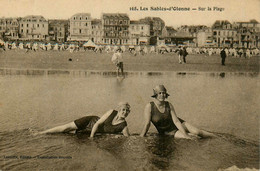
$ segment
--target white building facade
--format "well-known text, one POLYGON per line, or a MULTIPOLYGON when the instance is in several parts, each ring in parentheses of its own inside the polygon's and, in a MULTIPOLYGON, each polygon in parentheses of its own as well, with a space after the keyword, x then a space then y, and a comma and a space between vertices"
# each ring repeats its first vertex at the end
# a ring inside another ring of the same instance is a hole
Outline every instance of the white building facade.
POLYGON ((92 30, 91 25, 91 15, 88 13, 80 13, 73 15, 70 19, 70 28, 69 30, 70 34, 68 38, 69 41, 88 41, 91 37, 92 30))

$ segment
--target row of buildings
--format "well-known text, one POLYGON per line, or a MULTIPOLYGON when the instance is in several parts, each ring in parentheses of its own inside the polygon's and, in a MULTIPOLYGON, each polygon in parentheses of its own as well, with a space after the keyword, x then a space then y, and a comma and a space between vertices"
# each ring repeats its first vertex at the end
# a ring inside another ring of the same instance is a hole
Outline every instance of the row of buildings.
POLYGON ((57 42, 78 41, 82 42, 90 40, 97 44, 102 44, 106 45, 110 44, 115 45, 148 45, 165 44, 175 45, 184 44, 190 46, 201 47, 205 46, 222 47, 242 47, 251 48, 260 47, 260 25, 255 19, 248 22, 239 22, 231 23, 228 21, 215 21, 211 28, 203 25, 191 26, 185 25, 175 29, 172 27, 166 26, 164 21, 158 17, 148 17, 138 20, 131 20, 127 14, 119 13, 106 13, 102 14, 101 19, 92 18, 90 13, 79 13, 74 15, 68 20, 47 20, 42 16, 31 15, 21 18, 0 18, 0 37, 5 40, 38 41, 53 41, 57 42))

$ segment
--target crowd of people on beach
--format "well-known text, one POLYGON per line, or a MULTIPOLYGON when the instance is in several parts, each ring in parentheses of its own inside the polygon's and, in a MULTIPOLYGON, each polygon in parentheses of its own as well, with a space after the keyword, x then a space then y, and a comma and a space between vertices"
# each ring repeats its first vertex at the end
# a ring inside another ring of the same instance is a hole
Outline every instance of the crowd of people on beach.
MULTIPOLYGON (((93 51, 97 53, 101 53, 106 52, 104 53, 116 52, 120 48, 124 52, 128 52, 134 55, 144 55, 154 53, 158 54, 162 54, 174 52, 177 53, 180 47, 185 47, 187 54, 204 54, 205 56, 220 55, 222 48, 216 47, 192 47, 181 45, 180 46, 164 45, 149 46, 147 45, 131 45, 127 46, 123 45, 96 45, 94 44, 90 45, 86 45, 86 43, 57 43, 35 42, 4 42, 0 44, 0 49, 5 51, 10 50, 16 50, 18 49, 27 51, 25 52, 34 51, 40 51, 38 50, 47 51, 64 51, 66 50, 72 53, 79 51, 93 51)), ((236 48, 226 47, 225 51, 226 51, 227 56, 250 58, 253 56, 256 56, 260 54, 259 48, 236 48)))

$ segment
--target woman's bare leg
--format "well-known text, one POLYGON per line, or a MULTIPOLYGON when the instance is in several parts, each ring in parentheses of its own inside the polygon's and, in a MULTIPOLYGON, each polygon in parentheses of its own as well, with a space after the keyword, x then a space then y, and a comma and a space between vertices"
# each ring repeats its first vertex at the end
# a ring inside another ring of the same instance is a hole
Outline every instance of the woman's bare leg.
POLYGON ((208 132, 204 130, 199 129, 186 122, 183 122, 182 125, 189 133, 194 134, 201 137, 216 137, 216 135, 212 133, 208 132))
POLYGON ((63 125, 52 128, 41 132, 38 134, 42 134, 55 133, 63 133, 72 131, 77 129, 77 127, 74 122, 70 122, 70 123, 63 125))

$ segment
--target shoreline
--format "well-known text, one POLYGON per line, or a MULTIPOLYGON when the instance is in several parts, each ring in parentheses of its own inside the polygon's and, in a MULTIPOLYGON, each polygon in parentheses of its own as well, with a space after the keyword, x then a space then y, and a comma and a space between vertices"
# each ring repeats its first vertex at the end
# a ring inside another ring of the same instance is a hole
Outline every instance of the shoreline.
MULTIPOLYGON (((116 71, 100 70, 76 70, 72 69, 68 70, 64 69, 44 69, 30 68, 26 69, 16 68, 0 68, 0 75, 4 76, 9 75, 33 75, 37 76, 52 75, 60 75, 81 76, 86 76, 86 77, 91 75, 108 76, 115 77, 117 76, 116 71)), ((229 76, 236 76, 257 77, 259 74, 259 72, 249 71, 239 71, 241 72, 236 71, 230 72, 232 71, 226 72, 218 71, 214 72, 196 71, 126 71, 124 76, 172 76, 176 75, 185 76, 199 75, 212 76, 218 76, 222 77, 229 76)))

